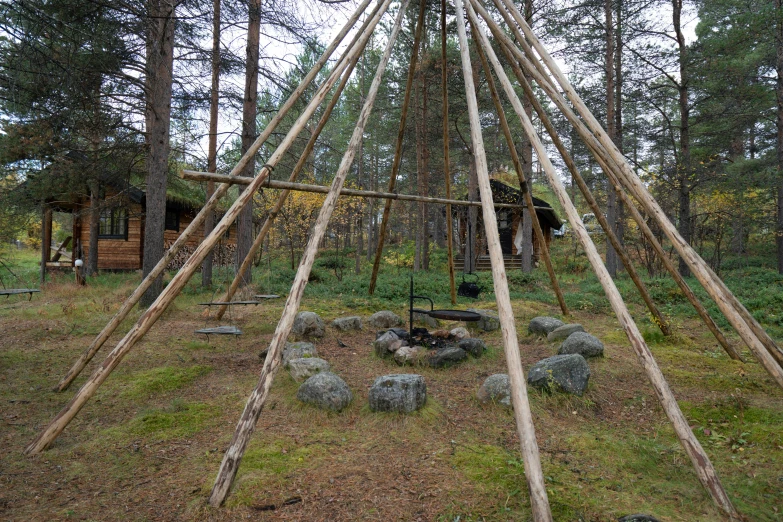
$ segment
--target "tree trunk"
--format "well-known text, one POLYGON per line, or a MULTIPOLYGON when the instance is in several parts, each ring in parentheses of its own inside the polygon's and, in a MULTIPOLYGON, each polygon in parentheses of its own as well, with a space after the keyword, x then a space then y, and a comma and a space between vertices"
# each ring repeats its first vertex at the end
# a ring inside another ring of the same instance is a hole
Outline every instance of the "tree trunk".
MULTIPOLYGON (((213 34, 211 64, 211 75, 210 112, 208 154, 208 172, 217 173, 216 159, 217 155, 217 132, 219 101, 219 77, 220 55, 220 0, 213 0, 213 34)), ((212 286, 212 278, 214 254, 214 249, 205 258, 202 268, 202 287, 206 288, 212 286)), ((214 212, 209 212, 204 222, 204 238, 208 237, 214 226, 214 212)), ((209 200, 215 189, 215 182, 207 182, 207 188, 206 199, 209 200)))
MULTIPOLYGON (((260 13, 261 7, 261 0, 248 0, 249 14, 246 56, 245 86, 243 102, 242 147, 243 154, 250 148, 256 137, 257 95, 257 88, 259 68, 260 13)), ((236 269, 240 266, 250 250, 253 241, 252 232, 253 202, 251 201, 241 212, 237 221, 236 269)), ((250 161, 241 174, 246 177, 253 177, 255 172, 255 161, 250 161)), ((249 266, 245 274, 239 274, 242 278, 242 287, 252 281, 252 270, 249 266)))
MULTIPOLYGON (((613 21, 613 0, 604 0, 605 18, 605 36, 606 40, 605 61, 606 99, 607 121, 607 133, 613 141, 617 142, 615 106, 615 41, 613 21)), ((607 181, 607 220, 612 229, 616 229, 617 217, 617 196, 610 183, 607 181)), ((616 278, 618 262, 617 254, 611 244, 607 240, 606 249, 606 268, 612 278, 616 278)))
MULTIPOLYGON (((164 254, 164 236, 168 163, 170 151, 170 126, 173 73, 175 18, 175 0, 150 0, 146 32, 146 65, 145 70, 146 106, 145 116, 147 153, 146 170, 146 199, 143 262, 143 272, 145 276, 151 272, 164 254)), ((162 290, 162 275, 153 283, 140 300, 141 306, 150 306, 162 290)))
MULTIPOLYGON (((521 254, 522 262, 522 271, 527 273, 532 272, 534 251, 532 217, 530 213, 535 211, 535 209, 523 209, 522 233, 523 233, 521 254)), ((522 132, 521 141, 521 156, 524 178, 527 182, 527 188, 520 186, 521 191, 532 190, 533 170, 532 166, 533 156, 533 150, 531 141, 522 132)), ((525 18, 528 24, 532 24, 533 12, 533 0, 525 0, 524 9, 525 18)), ((533 109, 529 99, 523 98, 523 106, 525 111, 529 118, 532 118, 533 109)))
MULTIPOLYGON (((681 28, 682 0, 672 0, 673 12, 673 24, 678 44, 680 80, 678 86, 678 100, 680 116, 680 152, 678 156, 677 174, 678 182, 678 231, 684 240, 690 244, 691 240, 691 225, 690 202, 691 178, 689 124, 688 83, 688 73, 686 61, 687 48, 684 35, 681 28)), ((685 260, 680 256, 678 270, 684 278, 690 275, 690 271, 685 260)))
MULTIPOLYGON (((428 107, 429 79, 423 77, 422 94, 422 170, 420 196, 429 196, 429 172, 430 152, 428 142, 428 107)), ((430 251, 430 240, 432 225, 429 212, 430 208, 428 204, 423 204, 421 214, 422 218, 421 237, 421 257, 422 267, 425 271, 429 271, 430 251)), ((426 53, 426 37, 423 43, 423 54, 426 53)))
POLYGON ((85 276, 92 276, 98 274, 98 242, 100 218, 99 187, 97 180, 91 183, 90 192, 89 247, 88 245, 88 257, 85 270, 85 276))
MULTIPOLYGON (((478 250, 477 251, 478 207, 472 206, 468 208, 468 227, 466 235, 464 262, 464 272, 469 273, 473 273, 476 269, 478 250)), ((470 161, 471 161, 468 184, 468 201, 479 201, 478 184, 475 161, 475 158, 471 155, 470 161)))
POLYGON ((777 223, 776 232, 777 264, 778 272, 783 274, 783 0, 775 0, 776 11, 776 67, 777 77, 776 84, 777 116, 776 120, 777 126, 777 161, 778 175, 777 200, 777 223))
MULTIPOLYGON (((616 22, 615 71, 615 108, 615 143, 622 154, 623 150, 623 119, 622 115, 623 93, 623 78, 622 61, 623 39, 622 24, 623 20, 622 16, 623 0, 616 0, 616 22)), ((613 230, 620 245, 624 247, 624 219, 625 215, 622 201, 616 197, 615 205, 616 218, 613 225, 613 230)), ((623 263, 617 263, 617 270, 623 271, 623 263)))

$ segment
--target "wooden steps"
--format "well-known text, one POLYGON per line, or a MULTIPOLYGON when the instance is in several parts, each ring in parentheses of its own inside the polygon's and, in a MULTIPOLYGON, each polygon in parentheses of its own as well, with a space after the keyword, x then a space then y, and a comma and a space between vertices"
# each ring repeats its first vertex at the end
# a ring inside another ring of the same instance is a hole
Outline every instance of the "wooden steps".
MULTIPOLYGON (((522 261, 520 256, 503 255, 505 270, 522 270, 522 261)), ((476 266, 476 271, 491 271, 491 262, 489 256, 479 256, 476 266)), ((461 256, 455 256, 454 260, 456 272, 462 272, 464 268, 464 257, 460 255, 461 256)))

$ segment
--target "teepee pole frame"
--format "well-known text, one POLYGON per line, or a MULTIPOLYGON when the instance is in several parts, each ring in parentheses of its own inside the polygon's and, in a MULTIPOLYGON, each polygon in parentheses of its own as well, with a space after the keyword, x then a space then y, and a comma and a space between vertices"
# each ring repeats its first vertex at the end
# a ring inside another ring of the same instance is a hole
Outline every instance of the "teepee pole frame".
POLYGON ((550 508, 543 475, 530 405, 528 399, 524 372, 521 361, 517 335, 504 264, 488 172, 469 51, 462 0, 455 0, 457 28, 470 125, 470 130, 473 153, 482 203, 483 216, 492 268, 493 280, 506 360, 508 368, 513 407, 529 491, 533 517, 536 522, 549 522, 553 520, 550 508))
MULTIPOLYGON (((395 152, 387 192, 394 192, 397 177, 400 169, 407 118, 418 58, 419 51, 424 30, 424 21, 426 2, 420 0, 419 14, 415 31, 414 41, 408 71, 397 139, 395 146, 395 152)), ((386 235, 392 202, 388 199, 385 203, 378 235, 378 240, 369 287, 369 295, 373 295, 376 287, 382 253, 386 235)))
MULTIPOLYGON (((740 520, 739 515, 733 506, 720 481, 711 462, 691 430, 677 403, 675 398, 653 356, 632 318, 603 261, 579 216, 548 156, 542 143, 494 52, 489 41, 484 33, 480 31, 480 40, 510 101, 535 149, 541 164, 550 184, 561 203, 573 228, 585 251, 619 321, 624 330, 662 405, 682 445, 692 462, 697 475, 717 506, 732 520, 740 520)), ((468 2, 468 13, 472 24, 478 24, 478 19, 468 2)), ((491 20, 487 20, 488 26, 495 23, 491 20)))
MULTIPOLYGON (((563 97, 554 87, 548 76, 542 75, 538 68, 544 67, 538 62, 531 62, 525 54, 504 34, 496 35, 513 53, 515 57, 524 68, 554 102, 572 124, 605 171, 616 173, 620 168, 616 161, 571 109, 563 97)), ((776 361, 736 310, 721 293, 711 286, 707 290, 716 303, 754 355, 778 384, 783 388, 783 371, 776 361)), ((507 18, 509 25, 515 33, 521 46, 532 56, 532 53, 515 25, 507 18)), ((479 5, 477 8, 485 19, 490 15, 479 5)), ((505 18, 509 16, 501 6, 497 7, 505 18)), ((641 228, 645 228, 644 220, 636 218, 641 228)), ((678 281, 682 280, 672 272, 672 276, 678 281)), ((668 270, 672 265, 664 262, 668 270)), ((500 0, 493 0, 499 5, 500 0)))
MULTIPOLYGON (((181 249, 198 230, 230 186, 224 185, 217 188, 201 210, 165 253, 163 257, 125 301, 92 343, 82 354, 53 390, 59 392, 64 391, 81 372, 123 321, 156 279, 160 276, 181 249)), ((313 69, 309 72, 250 148, 231 172, 231 176, 236 177, 266 141, 293 105, 301 96, 356 22, 371 0, 364 0, 314 65, 313 69)), ((362 26, 359 32, 360 35, 366 27, 362 26)))
MULTIPOLYGON (((581 99, 565 76, 532 31, 514 5, 510 0, 494 0, 502 1, 524 34, 530 41, 540 57, 577 111, 611 159, 616 169, 615 174, 625 189, 630 191, 649 215, 656 221, 699 282, 713 299, 729 321, 771 375, 783 388, 783 353, 771 338, 707 264, 682 237, 623 156, 581 99)), ((528 54, 532 60, 538 61, 532 52, 528 54)))
MULTIPOLYGON (((549 248, 545 240, 538 216, 535 210, 533 198, 528 186, 521 163, 495 83, 487 58, 480 45, 476 44, 475 48, 483 68, 492 100, 499 118, 499 122, 507 143, 512 160, 526 204, 526 208, 523 212, 524 219, 531 219, 532 227, 538 239, 541 254, 555 294, 563 315, 568 316, 569 312, 552 264, 549 248)), ((477 33, 478 29, 475 25, 471 25, 474 41, 478 42, 479 38, 477 33)))
MULTIPOLYGON (((155 323, 196 271, 205 257, 214 247, 231 225, 242 209, 252 198, 254 194, 280 159, 288 150, 327 95, 350 59, 357 53, 361 53, 364 47, 360 42, 350 49, 341 67, 336 68, 318 90, 308 105, 295 122, 284 139, 271 156, 268 162, 245 191, 244 190, 208 236, 196 249, 188 260, 172 279, 153 303, 111 352, 72 399, 24 451, 27 455, 36 454, 44 450, 54 441, 92 396, 124 357, 155 323)), ((391 0, 385 0, 381 11, 385 11, 391 0)))
POLYGON ((527 98, 531 103, 567 167, 580 189, 585 199, 621 260, 631 279, 637 288, 650 313, 663 334, 667 336, 672 335, 669 323, 655 304, 632 263, 630 257, 610 226, 593 195, 581 176, 571 156, 560 138, 549 117, 536 97, 528 80, 505 46, 500 45, 506 59, 510 65, 527 98))
MULTIPOLYGON (((279 196, 247 254, 242 262, 225 294, 220 301, 225 302, 230 302, 238 289, 243 283, 245 271, 249 270, 267 235, 290 193, 291 189, 285 189, 279 196)), ((341 80, 310 138, 303 152, 289 177, 289 182, 295 181, 306 163, 308 158, 315 146, 318 138, 329 120, 330 116, 351 76, 356 65, 361 57, 358 53, 351 61, 341 80)), ((372 32, 380 19, 378 15, 381 6, 380 2, 368 18, 369 25, 367 26, 368 32, 372 32)), ((221 320, 230 305, 221 305, 216 312, 216 319, 221 320)), ((240 179, 248 179, 242 177, 236 176, 240 179)))
POLYGON ((304 252, 280 320, 273 335, 258 383, 249 398, 239 421, 231 443, 224 456, 208 502, 216 507, 221 505, 227 496, 266 400, 274 378, 281 364, 283 347, 290 332, 303 295, 319 247, 338 199, 340 190, 346 178, 361 143, 365 126, 368 120, 395 42, 399 33, 409 0, 403 0, 388 41, 347 149, 333 182, 329 193, 323 204, 314 228, 304 252))
MULTIPOLYGON (((615 177, 601 154, 596 152, 595 157, 604 172, 617 189, 618 194, 630 212, 645 237, 651 244, 667 270, 696 311, 699 316, 720 344, 731 358, 737 360, 742 360, 740 356, 718 327, 701 302, 676 269, 661 245, 629 197, 620 189, 615 177)), ((539 71, 533 70, 531 64, 518 48, 514 47, 510 39, 504 34, 493 30, 493 34, 501 43, 501 47, 505 53, 511 52, 519 61, 507 56, 512 68, 521 64, 526 65, 529 74, 535 77, 540 86, 547 92, 563 113, 575 127, 588 146, 595 152, 594 146, 603 151, 600 146, 589 131, 567 106, 565 100, 554 91, 554 87, 541 76, 539 71)), ((510 17, 505 19, 515 32, 518 40, 524 38, 511 23, 510 17)), ((485 18, 485 11, 481 6, 477 6, 477 11, 485 18)), ((523 87, 530 82, 524 81, 523 87)), ((520 77, 515 69, 515 74, 520 77)), ((505 11, 501 12, 506 15, 505 11)))

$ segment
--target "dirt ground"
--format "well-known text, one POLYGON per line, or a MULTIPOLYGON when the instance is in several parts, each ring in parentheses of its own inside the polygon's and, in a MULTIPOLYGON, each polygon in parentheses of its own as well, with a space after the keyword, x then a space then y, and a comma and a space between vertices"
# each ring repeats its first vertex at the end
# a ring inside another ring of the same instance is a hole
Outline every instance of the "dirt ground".
MULTIPOLYGON (((204 298, 184 295, 127 357, 49 450, 30 458, 21 451, 72 396, 120 337, 116 334, 70 390, 60 394, 50 391, 112 314, 132 286, 90 291, 64 284, 52 286, 28 302, 18 297, 0 305, 0 519, 17 521, 72 520, 260 520, 264 521, 359 520, 451 521, 531 519, 513 413, 499 405, 480 405, 475 392, 488 375, 506 372, 499 332, 473 332, 491 347, 484 356, 447 369, 403 368, 372 355, 373 329, 346 335, 328 327, 326 337, 315 342, 318 352, 347 383, 355 395, 352 405, 340 414, 326 413, 301 404, 295 398, 298 386, 284 370, 279 373, 226 505, 216 510, 205 502, 247 397, 255 384, 264 361, 258 355, 267 345, 282 310, 281 300, 235 311, 231 320, 245 332, 240 338, 202 337, 193 331, 209 323, 196 303, 204 298), (429 401, 424 410, 408 416, 371 413, 367 405, 368 390, 376 377, 390 373, 420 373, 426 380, 429 401)), ((530 393, 549 497, 556 520, 609 521, 630 513, 650 513, 662 520, 722 520, 699 483, 622 331, 614 319, 575 311, 573 318, 606 343, 606 357, 589 361, 592 374, 585 397, 530 393)), ((736 506, 751 520, 783 520, 783 393, 751 357, 745 365, 728 360, 702 326, 692 321, 680 321, 675 339, 650 344, 653 352, 736 506)), ((514 303, 524 369, 556 352, 557 345, 528 335, 527 324, 534 315, 556 315, 557 310, 538 303, 514 303)), ((304 302, 302 310, 317 310, 325 320, 358 313, 366 319, 371 310, 345 310, 340 303, 304 302)))

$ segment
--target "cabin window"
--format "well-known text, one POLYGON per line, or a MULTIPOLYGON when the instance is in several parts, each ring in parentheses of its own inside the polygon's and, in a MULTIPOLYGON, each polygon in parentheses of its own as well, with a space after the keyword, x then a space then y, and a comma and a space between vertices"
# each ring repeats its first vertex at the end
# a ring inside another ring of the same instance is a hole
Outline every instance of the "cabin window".
POLYGON ((123 239, 127 240, 128 226, 128 221, 127 212, 125 208, 114 207, 116 208, 108 208, 101 211, 99 226, 99 233, 98 237, 101 239, 123 239))
POLYGON ((165 230, 171 230, 177 232, 179 231, 179 213, 175 210, 171 210, 167 209, 165 217, 165 230))
POLYGON ((508 228, 508 215, 506 211, 498 213, 498 225, 499 229, 504 229, 508 228))

